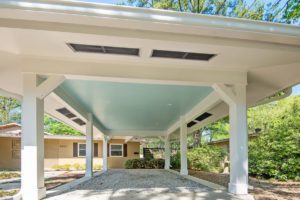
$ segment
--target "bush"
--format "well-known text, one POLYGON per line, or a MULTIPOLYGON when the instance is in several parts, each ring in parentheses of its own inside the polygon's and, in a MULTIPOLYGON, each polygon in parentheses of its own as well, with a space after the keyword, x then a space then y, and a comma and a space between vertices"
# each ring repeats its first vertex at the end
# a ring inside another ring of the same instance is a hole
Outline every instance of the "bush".
POLYGON ((210 172, 221 172, 223 171, 223 167, 221 165, 227 153, 221 148, 213 146, 204 145, 204 146, 190 150, 187 154, 189 163, 190 164, 190 168, 193 169, 210 172))
POLYGON ((268 108, 272 113, 268 115, 264 130, 258 138, 249 143, 249 174, 253 176, 257 176, 265 178, 273 178, 284 181, 291 179, 299 181, 300 177, 300 150, 299 146, 300 140, 300 97, 289 97, 289 98, 282 100, 275 104, 274 108, 268 108))
POLYGON ((164 167, 164 160, 162 159, 153 159, 149 160, 143 159, 130 159, 125 162, 125 168, 128 169, 163 169, 164 167))
MULTIPOLYGON (((204 171, 213 172, 221 172, 223 169, 221 165, 222 161, 223 162, 226 155, 226 152, 221 148, 205 145, 206 146, 199 147, 188 151, 187 155, 188 159, 188 168, 193 169, 204 171)), ((174 169, 179 169, 180 167, 180 152, 176 152, 178 153, 176 154, 171 157, 171 167, 174 169)))
POLYGON ((180 167, 180 161, 181 163, 180 158, 180 154, 179 150, 176 154, 171 156, 170 160, 170 164, 172 169, 179 169, 180 167))

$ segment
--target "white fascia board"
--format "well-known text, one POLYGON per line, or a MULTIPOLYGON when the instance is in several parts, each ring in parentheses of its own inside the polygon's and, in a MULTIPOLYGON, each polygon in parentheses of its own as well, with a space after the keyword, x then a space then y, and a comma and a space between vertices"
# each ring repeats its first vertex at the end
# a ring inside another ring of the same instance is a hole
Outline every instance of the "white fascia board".
POLYGON ((165 131, 161 131, 153 130, 154 131, 148 130, 110 130, 106 132, 106 135, 111 136, 163 136, 165 135, 165 131))
POLYGON ((99 63, 93 62, 84 62, 64 60, 59 60, 42 58, 23 57, 23 72, 35 73, 48 75, 49 74, 63 74, 68 79, 82 79, 86 80, 91 78, 95 80, 108 81, 119 81, 138 83, 145 83, 145 82, 157 84, 195 85, 196 86, 210 86, 215 83, 226 84, 230 84, 247 85, 247 72, 235 71, 230 71, 206 69, 191 69, 187 70, 183 68, 174 68, 171 70, 164 65, 157 64, 154 71, 151 64, 138 65, 136 64, 112 63, 107 63, 99 65, 99 63), (81 68, 84 64, 85 68, 81 68))
POLYGON ((227 17, 206 15, 154 9, 137 8, 131 7, 72 1, 50 0, 38 0, 24 1, 2 0, 0 3, 1 10, 0 18, 6 18, 27 20, 73 23, 98 26, 106 26, 128 28, 136 29, 137 26, 142 30, 149 30, 153 31, 158 30, 166 32, 175 32, 183 34, 194 34, 211 35, 219 37, 223 37, 263 41, 285 43, 291 40, 297 41, 296 39, 300 37, 299 27, 290 25, 250 20, 246 19, 239 19, 227 17), (59 15, 64 15, 64 17, 58 16, 59 15), (39 14, 38 18, 35 14, 39 14), (277 37, 277 41, 274 37, 277 37))
MULTIPOLYGON (((199 115, 211 109, 215 106, 219 104, 221 101, 220 97, 219 96, 216 92, 213 92, 206 97, 206 98, 201 101, 195 106, 187 113, 183 116, 184 118, 186 123, 187 123, 195 118, 199 115)), ((167 131, 167 135, 171 134, 179 128, 181 124, 180 119, 177 121, 169 127, 167 131)))

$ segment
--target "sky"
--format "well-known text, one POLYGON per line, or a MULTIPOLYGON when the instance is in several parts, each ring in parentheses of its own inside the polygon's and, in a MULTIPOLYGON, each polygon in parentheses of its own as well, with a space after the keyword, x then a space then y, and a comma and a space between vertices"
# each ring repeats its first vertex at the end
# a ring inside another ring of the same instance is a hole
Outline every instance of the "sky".
POLYGON ((293 87, 292 95, 300 95, 300 84, 293 87))

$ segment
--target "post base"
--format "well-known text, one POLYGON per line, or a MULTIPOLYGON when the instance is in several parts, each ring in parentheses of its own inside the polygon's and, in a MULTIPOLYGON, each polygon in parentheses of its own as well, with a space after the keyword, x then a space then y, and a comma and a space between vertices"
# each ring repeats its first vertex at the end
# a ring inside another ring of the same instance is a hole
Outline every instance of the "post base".
POLYGON ((188 170, 186 169, 181 169, 180 171, 180 175, 188 175, 188 170))
POLYGON ((21 194, 22 192, 21 197, 22 195, 22 200, 27 200, 38 199, 42 199, 46 197, 46 187, 42 187, 42 188, 33 189, 36 191, 29 191, 29 189, 22 189, 21 194))
POLYGON ((238 195, 244 195, 248 194, 248 184, 237 184, 229 183, 228 186, 228 191, 231 193, 238 195))

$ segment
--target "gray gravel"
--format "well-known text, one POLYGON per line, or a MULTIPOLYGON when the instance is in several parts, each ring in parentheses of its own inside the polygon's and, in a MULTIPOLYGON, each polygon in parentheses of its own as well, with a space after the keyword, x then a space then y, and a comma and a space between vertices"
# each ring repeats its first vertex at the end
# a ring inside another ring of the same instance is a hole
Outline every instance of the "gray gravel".
POLYGON ((151 170, 143 169, 125 170, 119 169, 121 170, 111 170, 86 182, 81 184, 69 191, 63 194, 50 198, 52 200, 61 200, 70 199, 74 200, 81 199, 96 200, 94 199, 109 200, 157 200, 162 200, 181 199, 185 200, 216 199, 236 199, 227 193, 220 191, 216 191, 200 184, 186 179, 182 177, 164 170, 151 170))

